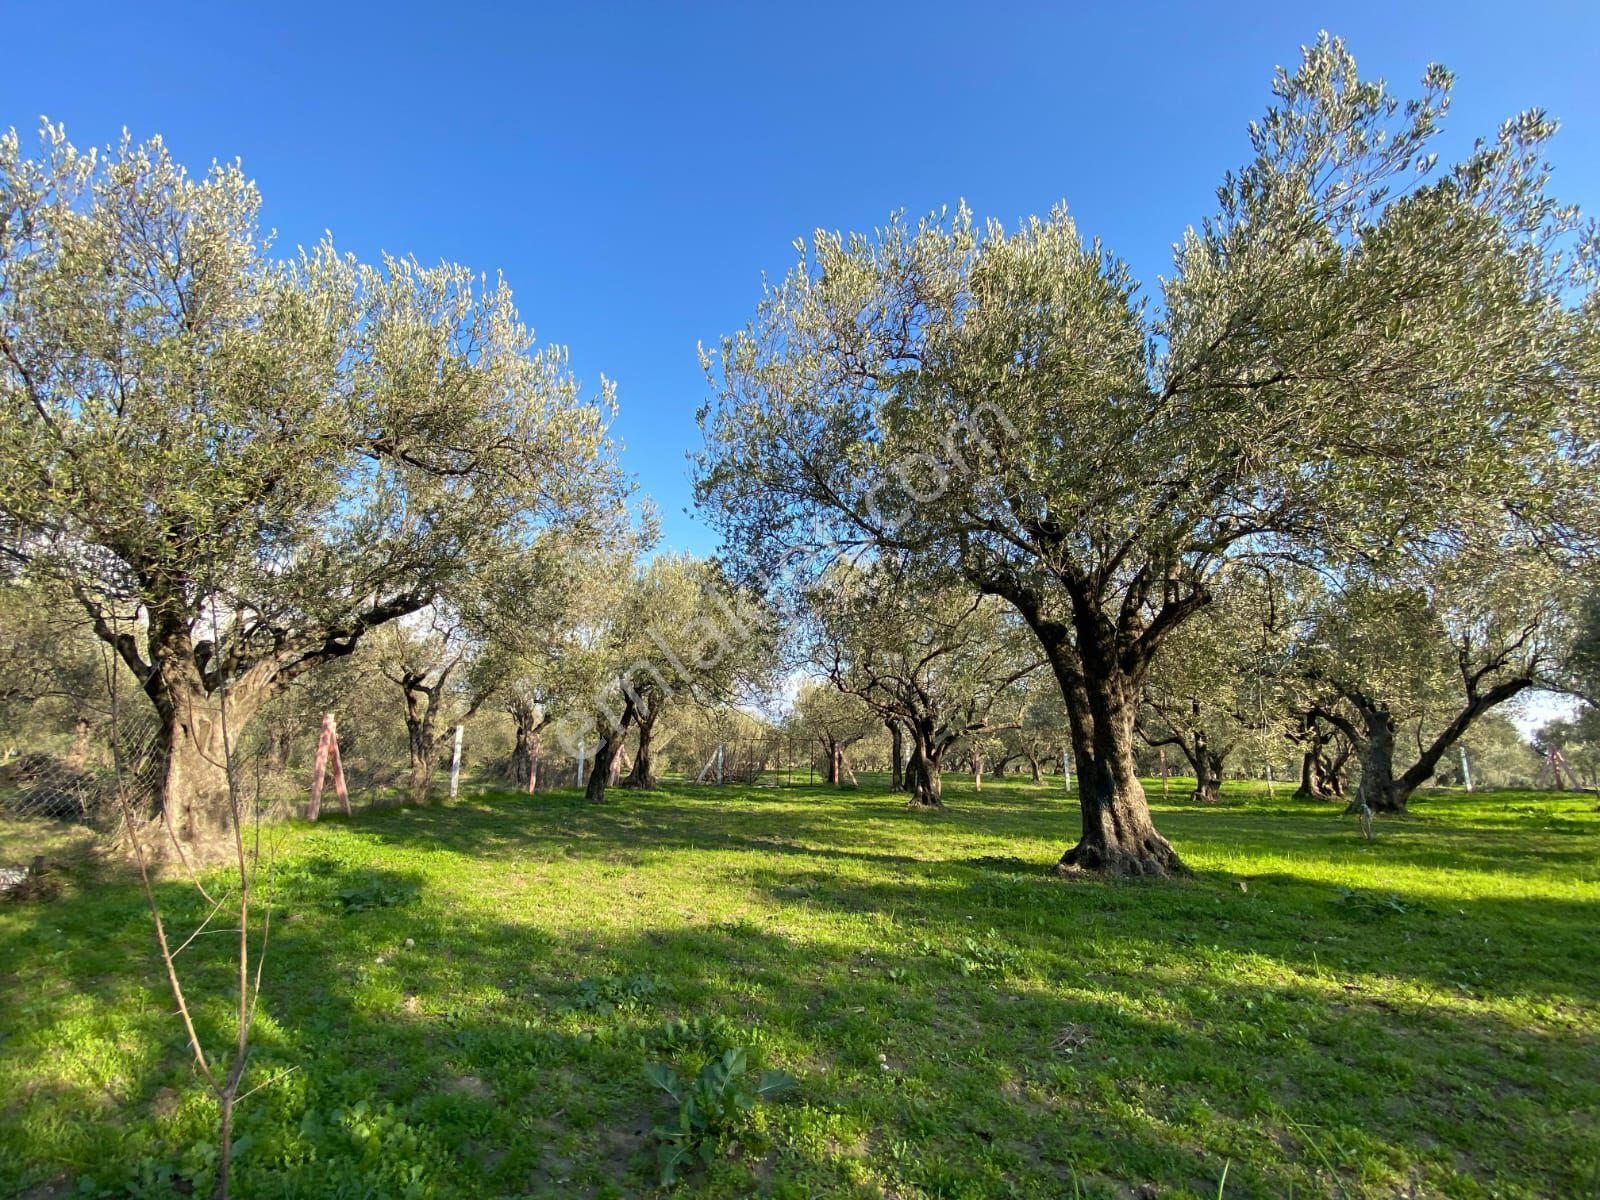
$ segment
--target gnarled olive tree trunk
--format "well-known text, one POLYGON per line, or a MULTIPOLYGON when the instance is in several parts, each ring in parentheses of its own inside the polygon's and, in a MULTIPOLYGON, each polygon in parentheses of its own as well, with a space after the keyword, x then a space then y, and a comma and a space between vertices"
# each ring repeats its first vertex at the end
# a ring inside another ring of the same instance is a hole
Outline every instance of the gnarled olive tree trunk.
POLYGON ((537 703, 518 699, 507 706, 508 715, 512 717, 514 729, 514 741, 507 772, 509 782, 531 794, 536 791, 543 730, 549 719, 537 703))
POLYGON ((907 772, 908 807, 924 809, 942 809, 942 759, 950 744, 935 737, 932 720, 911 721, 909 726, 914 748, 912 758, 915 770, 907 772))
POLYGON ((585 789, 585 799, 591 802, 600 803, 605 801, 607 785, 615 778, 617 760, 622 751, 628 731, 635 721, 638 709, 632 696, 625 696, 622 710, 613 729, 602 735, 596 749, 585 789))
POLYGON ((630 773, 623 785, 631 788, 654 789, 658 782, 653 767, 653 730, 659 709, 653 706, 649 713, 638 721, 638 733, 637 754, 630 773))
POLYGON ((1309 747, 1303 752, 1299 785, 1294 794, 1295 798, 1334 801, 1343 799, 1345 791, 1345 764, 1349 753, 1348 746, 1337 756, 1329 757, 1325 743, 1314 747, 1309 747))
POLYGON ((162 770, 158 813, 181 840, 192 841, 206 832, 228 827, 232 819, 233 794, 230 785, 231 750, 267 698, 263 687, 251 680, 240 680, 225 689, 209 687, 197 666, 186 635, 152 636, 152 660, 155 667, 145 681, 145 690, 154 703, 160 723, 162 770))
MULTIPOLYGON (((973 582, 1011 602, 1038 638, 1066 703, 1080 803, 1081 832, 1078 842, 1064 853, 1055 868, 1063 875, 1090 873, 1119 876, 1161 876, 1186 870, 1169 842, 1155 828, 1135 764, 1135 725, 1144 668, 1159 639, 1123 631, 1107 621, 1088 595, 1073 595, 1073 622, 1070 626, 1045 614, 1040 594, 1011 578, 979 575, 973 582)), ((1181 616, 1177 607, 1171 607, 1168 628, 1181 616)), ((1198 596, 1185 603, 1200 604, 1198 596)))
POLYGON ((1036 608, 1030 622, 1040 637, 1066 704, 1079 783, 1081 839, 1058 860, 1057 872, 1070 875, 1084 872, 1118 876, 1162 876, 1185 869, 1167 840, 1155 829, 1135 761, 1135 726, 1142 680, 1123 666, 1114 641, 1097 622, 1093 613, 1080 613, 1074 634, 1061 624, 1039 619, 1036 608))
POLYGON ((1085 730, 1081 719, 1072 721, 1078 770, 1082 832, 1079 842, 1063 855, 1056 868, 1063 873, 1089 872, 1113 875, 1164 875, 1183 868, 1180 859, 1165 838, 1155 830, 1144 789, 1136 771, 1134 722, 1138 690, 1133 681, 1117 672, 1091 681, 1074 682, 1074 690, 1081 689, 1088 720, 1085 730))
POLYGON ((409 759, 407 802, 413 805, 425 804, 429 799, 436 752, 436 742, 432 705, 426 691, 408 688, 405 693, 409 759))
POLYGON ((1225 756, 1212 748, 1204 732, 1196 730, 1186 751, 1196 774, 1196 785, 1191 800, 1214 805, 1219 802, 1225 756))
POLYGON ((1357 713, 1359 726, 1333 713, 1324 714, 1356 746, 1363 775, 1352 808, 1364 802, 1375 813, 1405 813, 1411 795, 1436 774, 1440 760, 1481 715, 1535 685, 1532 675, 1516 675, 1483 689, 1480 674, 1467 676, 1464 703, 1427 746, 1421 747, 1417 760, 1402 773, 1395 774, 1395 750, 1398 721, 1386 705, 1354 689, 1345 690, 1345 696, 1357 713))
POLYGON ((922 769, 922 760, 920 746, 913 737, 903 776, 900 789, 915 794, 918 788, 922 769))
POLYGON ((230 710, 225 719, 222 705, 212 696, 184 689, 172 689, 170 711, 162 713, 163 778, 161 815, 184 841, 194 841, 205 832, 226 827, 231 818, 232 796, 230 787, 228 742, 237 737, 236 730, 248 717, 230 710))

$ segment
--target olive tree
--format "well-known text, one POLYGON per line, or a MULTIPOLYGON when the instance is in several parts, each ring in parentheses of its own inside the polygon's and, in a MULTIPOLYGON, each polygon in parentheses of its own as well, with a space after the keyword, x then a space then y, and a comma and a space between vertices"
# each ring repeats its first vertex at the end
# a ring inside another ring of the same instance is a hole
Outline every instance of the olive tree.
POLYGON ((1315 605, 1291 655, 1291 669, 1312 713, 1338 730, 1355 749, 1361 768, 1359 799, 1376 812, 1404 812, 1411 794, 1436 775, 1445 756, 1482 715, 1534 688, 1559 685, 1567 676, 1571 654, 1574 579, 1558 565, 1549 564, 1537 549, 1498 542, 1474 546, 1396 578, 1351 577, 1328 589, 1315 605))
POLYGON ((877 724, 876 714, 856 696, 841 691, 829 681, 812 679, 804 682, 797 691, 793 704, 792 725, 808 741, 815 741, 822 752, 825 782, 839 786, 847 769, 845 755, 850 747, 873 733, 877 724))
MULTIPOLYGON (((480 573, 461 591, 457 607, 471 650, 462 684, 476 706, 500 708, 511 720, 514 738, 508 764, 509 781, 532 792, 537 786, 543 734, 555 718, 560 697, 579 695, 588 683, 585 636, 594 615, 617 603, 618 590, 637 553, 655 536, 651 520, 631 526, 627 511, 619 505, 610 515, 609 526, 599 537, 586 530, 581 538, 564 529, 546 531, 521 553, 502 562, 495 570, 480 573)), ((594 513, 593 520, 604 524, 603 514, 594 513)))
POLYGON ((687 702, 709 708, 727 705, 747 689, 758 689, 772 665, 775 630, 770 612, 731 584, 713 561, 663 553, 641 565, 620 561, 611 572, 609 585, 574 630, 564 654, 569 666, 557 735, 569 752, 593 748, 593 760, 586 784, 586 798, 603 802, 630 735, 637 735, 632 785, 653 785, 653 740, 659 719, 670 706, 687 702))
POLYGON ((428 801, 441 750, 438 738, 439 730, 463 723, 473 717, 491 693, 480 685, 483 677, 471 671, 478 648, 469 631, 452 613, 431 608, 419 622, 393 622, 378 634, 376 646, 382 675, 399 689, 403 699, 409 758, 407 801, 415 806, 428 801))
POLYGON ((1027 763, 1032 783, 1043 783, 1043 769, 1048 762, 1062 763, 1071 735, 1059 688, 1048 671, 1036 671, 1023 680, 1019 691, 1010 701, 1008 709, 1014 716, 998 734, 1001 757, 996 769, 1002 772, 1011 761, 1019 758, 1027 763))
POLYGON ((809 603, 815 630, 811 661, 841 691, 855 696, 884 721, 893 721, 909 732, 912 747, 905 780, 912 807, 942 808, 942 768, 947 751, 960 742, 977 740, 1017 721, 997 714, 1021 707, 1022 681, 1043 665, 1033 640, 1001 603, 963 588, 938 589, 919 595, 908 594, 901 574, 882 562, 865 569, 839 564, 811 591, 809 603))
POLYGON ((1461 497, 1486 496, 1531 522, 1549 519, 1551 494, 1532 485, 1552 458, 1564 463, 1569 407, 1593 388, 1575 369, 1571 263, 1557 254, 1577 217, 1548 198, 1542 151, 1555 126, 1539 112, 1516 117, 1452 168, 1439 169, 1430 148, 1448 104, 1451 76, 1431 67, 1416 98, 1402 103, 1381 83, 1362 80, 1343 44, 1325 36, 1274 81, 1275 104, 1250 131, 1252 158, 1222 181, 1217 212, 1183 235, 1157 305, 1141 298, 1129 271, 1058 209, 1015 230, 976 226, 964 208, 913 223, 897 217, 871 235, 816 233, 787 277, 767 288, 749 325, 703 356, 714 392, 703 409, 697 493, 750 577, 771 580, 810 571, 852 546, 891 547, 1009 601, 1041 642, 1070 718, 1080 791, 1081 832, 1059 869, 1162 874, 1182 864, 1154 825, 1134 767, 1134 719, 1149 668, 1162 643, 1207 603, 1218 575, 1236 560, 1286 553, 1328 559, 1396 553, 1458 519, 1461 497))
POLYGON ((225 740, 237 736, 270 697, 316 665, 350 653, 370 630, 428 606, 440 593, 553 522, 572 522, 618 486, 606 436, 610 391, 585 399, 560 348, 537 348, 503 283, 485 281, 462 267, 388 257, 374 266, 337 252, 331 241, 279 258, 259 222, 260 196, 236 163, 191 177, 157 139, 97 153, 77 150, 58 127, 45 125, 38 157, 26 157, 15 131, 0 137, 0 520, 5 554, 65 583, 97 633, 125 662, 160 717, 166 742, 165 814, 185 829, 226 810, 225 740))
POLYGON ((1194 801, 1217 803, 1225 767, 1230 757, 1268 755, 1279 746, 1288 727, 1277 676, 1286 647, 1288 630, 1274 580, 1263 572, 1249 571, 1215 582, 1212 601, 1170 636, 1154 659, 1146 676, 1142 707, 1136 722, 1139 733, 1153 747, 1174 746, 1181 752, 1196 777, 1194 801))

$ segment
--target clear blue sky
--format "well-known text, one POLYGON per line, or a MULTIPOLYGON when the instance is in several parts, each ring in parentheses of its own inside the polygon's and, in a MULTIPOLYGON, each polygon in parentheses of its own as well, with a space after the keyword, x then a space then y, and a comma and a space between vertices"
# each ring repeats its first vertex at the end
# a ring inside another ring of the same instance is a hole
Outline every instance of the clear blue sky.
POLYGON ((1209 211, 1220 175, 1245 157, 1245 124, 1265 108, 1271 71, 1324 27, 1347 38, 1365 71, 1410 88, 1431 59, 1458 72, 1450 144, 1461 147, 1521 107, 1544 106, 1564 121, 1554 153, 1558 195, 1600 211, 1600 3, 1286 4, 817 5, 341 4, 314 5, 0 3, 7 52, 0 78, 0 124, 30 131, 42 113, 63 122, 80 145, 159 132, 192 169, 237 156, 264 191, 267 220, 288 248, 331 230, 342 247, 368 257, 383 249, 505 272, 540 337, 569 345, 579 374, 618 380, 626 465, 660 504, 669 545, 710 551, 712 535, 690 515, 685 452, 698 442, 692 414, 705 391, 693 351, 747 319, 763 273, 787 269, 792 239, 815 228, 868 228, 898 207, 918 212, 965 198, 978 215, 1013 220, 1066 199, 1086 233, 1099 235, 1152 285, 1184 227, 1209 211))

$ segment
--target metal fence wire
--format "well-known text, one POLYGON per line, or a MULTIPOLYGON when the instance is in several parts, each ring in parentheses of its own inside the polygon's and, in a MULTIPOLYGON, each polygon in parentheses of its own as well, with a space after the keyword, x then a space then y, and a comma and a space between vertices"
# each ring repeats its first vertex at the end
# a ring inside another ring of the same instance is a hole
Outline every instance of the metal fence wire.
POLYGON ((119 786, 142 801, 152 801, 160 789, 162 744, 159 722, 153 712, 133 712, 93 722, 81 720, 63 737, 37 736, 24 740, 9 736, 0 748, 0 812, 13 817, 53 819, 97 824, 114 820, 119 786))

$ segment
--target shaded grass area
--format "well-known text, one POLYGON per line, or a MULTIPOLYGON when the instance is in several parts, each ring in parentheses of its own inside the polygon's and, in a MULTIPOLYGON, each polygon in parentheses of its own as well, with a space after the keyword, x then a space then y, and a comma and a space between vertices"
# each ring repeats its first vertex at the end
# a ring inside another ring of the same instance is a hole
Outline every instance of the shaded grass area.
MULTIPOLYGON (((661 1048, 657 1032, 669 1018, 712 1018, 760 1064, 799 1076, 798 1090, 755 1111, 743 1142, 680 1190, 704 1196, 1201 1197, 1229 1197, 1592 1197, 1600 1187, 1600 816, 1593 797, 1511 793, 1424 798, 1412 819, 1384 822, 1370 845, 1333 809, 1234 787, 1216 808, 1157 800, 1159 824, 1197 872, 1168 884, 1062 882, 1047 872, 1076 829, 1076 803, 1055 788, 1008 782, 976 792, 951 784, 947 813, 912 812, 883 790, 673 788, 588 807, 575 795, 497 796, 277 830, 277 903, 253 1081, 296 1069, 248 1099, 239 1118, 238 1196, 628 1196, 656 1191, 651 1127, 672 1117, 642 1067, 672 1058, 692 1073, 695 1053, 661 1048)), ((192 1078, 134 881, 88 865, 53 905, 0 905, 0 1194, 172 1195, 208 1179, 214 1110, 192 1078)), ((198 940, 183 965, 207 985, 201 1021, 216 1030, 227 1020, 228 937, 198 940)), ((172 911, 199 917, 191 891, 175 881, 162 889, 172 911)))

